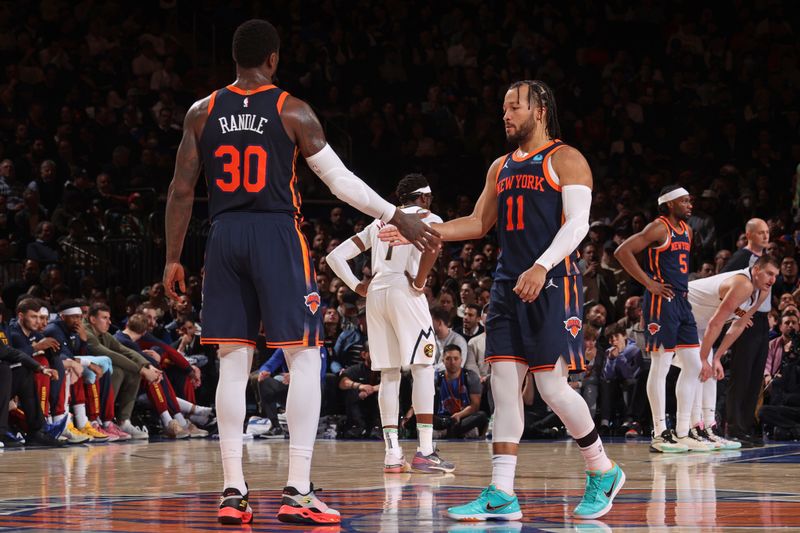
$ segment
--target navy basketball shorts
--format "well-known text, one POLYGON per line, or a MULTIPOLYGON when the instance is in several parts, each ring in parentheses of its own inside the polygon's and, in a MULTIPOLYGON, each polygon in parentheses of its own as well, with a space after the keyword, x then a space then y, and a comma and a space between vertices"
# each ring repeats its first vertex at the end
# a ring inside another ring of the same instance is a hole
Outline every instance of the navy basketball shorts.
POLYGON ((307 243, 293 218, 287 214, 273 213, 230 212, 219 214, 212 223, 206 246, 201 323, 202 327, 201 344, 241 344, 254 345, 262 324, 268 347, 275 348, 318 346, 321 327, 321 301, 317 289, 314 270, 307 243))
POLYGON ((581 276, 548 278, 537 299, 531 303, 524 303, 513 291, 516 281, 495 281, 491 290, 490 306, 486 324, 486 360, 490 362, 513 361, 528 365, 532 372, 552 370, 562 356, 570 371, 579 372, 584 370, 582 322, 583 312, 583 289, 581 276))
POLYGON ((677 292, 671 301, 661 296, 654 296, 649 291, 645 291, 643 302, 643 312, 645 335, 645 350, 651 353, 662 348, 667 352, 672 352, 679 348, 699 347, 697 326, 686 293, 677 292))

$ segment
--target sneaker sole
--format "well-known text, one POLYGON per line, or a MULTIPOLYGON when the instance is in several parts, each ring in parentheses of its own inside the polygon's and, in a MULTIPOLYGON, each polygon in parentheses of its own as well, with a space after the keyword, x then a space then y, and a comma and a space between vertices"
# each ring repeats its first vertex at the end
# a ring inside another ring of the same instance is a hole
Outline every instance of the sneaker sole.
POLYGON ((580 515, 573 513, 573 516, 578 519, 592 520, 603 516, 611 510, 613 506, 613 501, 616 496, 624 484, 626 480, 626 476, 624 472, 620 468, 620 478, 619 482, 612 492, 611 496, 610 496, 608 505, 601 510, 595 513, 588 515, 580 515))
POLYGON ((242 512, 232 508, 223 508, 218 511, 218 522, 225 525, 236 525, 251 524, 253 521, 253 513, 242 512))
POLYGON ((279 510, 277 516, 278 520, 285 523, 307 524, 328 525, 341 523, 341 517, 338 515, 319 513, 314 513, 305 508, 300 508, 284 505, 279 510))
POLYGON ((509 521, 514 521, 521 520, 523 516, 521 511, 503 514, 489 513, 480 513, 469 515, 460 515, 448 512, 447 511, 447 516, 452 519, 461 522, 483 522, 488 520, 509 521))
POLYGON ((650 452, 657 453, 685 453, 689 451, 688 448, 683 449, 658 449, 658 448, 651 444, 649 450, 650 448, 650 452))
POLYGON ((415 466, 412 462, 411 469, 413 472, 422 473, 432 474, 441 473, 451 473, 455 471, 455 467, 448 468, 436 465, 415 466))
POLYGON ((400 465, 384 465, 384 473, 407 473, 411 471, 410 467, 407 463, 400 465))

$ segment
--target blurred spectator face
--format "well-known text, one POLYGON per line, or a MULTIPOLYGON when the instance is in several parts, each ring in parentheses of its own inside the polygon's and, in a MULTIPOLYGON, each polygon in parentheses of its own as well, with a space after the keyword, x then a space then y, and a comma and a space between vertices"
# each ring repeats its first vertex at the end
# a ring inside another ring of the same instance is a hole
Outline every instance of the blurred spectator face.
POLYGON ((485 306, 490 303, 490 290, 486 289, 481 289, 478 298, 476 299, 476 303, 481 306, 485 306))
POLYGON ((93 328, 100 333, 107 333, 109 329, 111 321, 110 318, 110 312, 101 310, 97 312, 96 316, 89 316, 89 321, 93 328))
POLYGON ((740 249, 747 245, 747 236, 745 233, 741 233, 737 239, 736 244, 737 249, 740 249))
POLYGON ((443 361, 448 374, 458 374, 461 369, 461 360, 462 356, 459 350, 449 350, 444 353, 443 361))
POLYGON ((465 331, 470 331, 475 328, 478 324, 479 317, 478 313, 475 309, 471 308, 466 308, 464 312, 463 323, 465 331))
POLYGON ((323 274, 317 274, 317 288, 320 293, 327 293, 329 288, 329 280, 327 275, 323 274))
POLYGON ((29 331, 38 331, 39 323, 39 315, 37 310, 30 310, 23 313, 17 313, 17 318, 24 330, 29 331))
POLYGON ((23 193, 23 201, 27 209, 35 210, 38 208, 39 202, 39 193, 32 189, 26 189, 23 193))
POLYGON ((196 334, 196 327, 193 321, 187 319, 179 329, 178 327, 178 333, 181 335, 187 335, 190 337, 194 337, 196 334))
POLYGON ((96 181, 96 186, 98 190, 101 194, 110 194, 113 192, 110 177, 107 173, 102 173, 97 176, 96 181))
POLYGON ((14 163, 9 159, 4 159, 0 164, 0 176, 10 179, 14 179, 15 170, 14 163))
POLYGON ((23 269, 23 278, 28 282, 33 282, 37 280, 40 274, 40 268, 38 262, 29 259, 25 263, 23 269))
POLYGON ((366 226, 366 221, 363 219, 358 219, 354 224, 353 229, 353 233, 358 233, 362 231, 366 226))
POLYGON ((326 309, 324 316, 323 323, 326 324, 338 324, 339 320, 339 315, 335 308, 331 307, 326 309))
POLYGON ((158 318, 158 313, 156 309, 150 308, 144 308, 141 313, 148 318, 148 331, 152 331, 156 327, 158 318))
POLYGON ((50 222, 43 222, 38 233, 37 237, 42 241, 46 243, 51 242, 54 238, 55 234, 54 227, 50 222))
POLYGON ((46 273, 46 282, 48 287, 54 287, 63 283, 63 276, 62 271, 58 268, 50 268, 46 273))
POLYGON ((785 257, 781 262, 781 268, 780 272, 784 280, 794 280, 798 273, 798 268, 797 261, 792 257, 785 257))
POLYGON ((349 288, 345 285, 343 285, 338 288, 336 295, 337 301, 340 306, 344 303, 343 297, 344 298, 345 293, 346 295, 349 290, 349 288))
POLYGON ((779 244, 776 242, 770 242, 766 248, 766 254, 772 256, 780 261, 782 256, 781 250, 779 244))
POLYGON ((618 356, 625 348, 627 344, 627 340, 624 334, 620 333, 616 333, 609 338, 609 341, 612 347, 616 348, 616 353, 611 352, 614 356, 618 356))
POLYGON ((624 308, 626 317, 630 323, 637 323, 642 315, 641 299, 637 296, 632 296, 626 300, 624 308))
POLYGON ((800 329, 800 325, 796 316, 790 314, 782 317, 781 321, 780 330, 781 334, 787 339, 792 333, 797 333, 800 329))
POLYGON ((40 166, 40 175, 43 181, 47 183, 50 183, 54 181, 56 177, 56 164, 52 161, 48 160, 43 162, 40 166))
POLYGON ((470 269, 474 272, 484 272, 486 269, 486 257, 482 253, 478 253, 474 255, 472 261, 470 269))
POLYGON ((177 301, 175 301, 174 306, 176 313, 180 315, 184 315, 188 313, 191 309, 191 304, 187 295, 180 295, 177 301))
POLYGON ((714 273, 714 265, 709 262, 703 262, 700 268, 697 273, 699 278, 704 278, 712 276, 714 273))
POLYGON ((594 244, 587 244, 583 249, 582 253, 582 257, 588 265, 590 264, 598 262, 598 258, 597 249, 594 244))
POLYGON ((330 281, 329 286, 329 292, 333 294, 337 294, 340 287, 344 285, 343 281, 340 279, 335 277, 330 281))
POLYGON ((341 207, 336 207, 331 210, 330 217, 330 222, 335 226, 339 226, 342 222, 343 211, 341 207))
POLYGON ((327 263, 326 257, 324 256, 320 258, 318 268, 319 272, 328 273, 329 273, 329 269, 327 263))
POLYGON ((487 261, 492 262, 497 258, 495 257, 496 247, 490 243, 486 243, 483 248, 483 253, 486 257, 487 261))
POLYGON ((607 316, 607 312, 605 308, 602 304, 597 304, 592 306, 586 316, 586 318, 589 324, 599 329, 606 325, 607 316))
POLYGON ((462 304, 470 304, 475 303, 475 293, 473 289, 469 283, 462 283, 459 294, 462 304))
POLYGON ((463 266, 461 262, 457 260, 453 260, 449 262, 448 267, 447 273, 448 277, 454 279, 459 280, 464 277, 464 273, 463 266))
POLYGON ((789 304, 780 312, 784 315, 791 314, 795 316, 800 316, 800 309, 794 304, 789 304))
POLYGON ((590 360, 594 359, 596 352, 596 338, 584 335, 584 353, 587 359, 590 360))
POLYGON ((317 233, 314 237, 312 244, 312 248, 315 250, 321 251, 325 249, 324 244, 325 239, 325 235, 317 233))
POLYGON ((717 252, 715 256, 715 273, 720 273, 731 257, 731 251, 723 249, 717 252))
POLYGON ((642 231, 646 225, 646 221, 643 215, 638 214, 634 215, 631 221, 631 228, 633 233, 638 233, 642 231))
POLYGON ((336 248, 342 242, 338 239, 334 238, 329 241, 329 242, 326 249, 326 253, 330 254, 336 248))
POLYGON ((439 297, 438 305, 440 306, 451 314, 455 306, 455 303, 451 294, 447 292, 442 292, 439 297))
POLYGON ((162 300, 165 296, 165 289, 163 283, 158 282, 153 284, 150 288, 149 293, 149 298, 153 301, 162 300))
POLYGON ((474 243, 465 243, 462 247, 461 254, 460 252, 460 257, 464 264, 470 264, 472 257, 474 253, 474 243))
POLYGON ((794 305, 795 302, 791 293, 785 293, 780 296, 778 310, 782 312, 786 309, 787 306, 794 305))

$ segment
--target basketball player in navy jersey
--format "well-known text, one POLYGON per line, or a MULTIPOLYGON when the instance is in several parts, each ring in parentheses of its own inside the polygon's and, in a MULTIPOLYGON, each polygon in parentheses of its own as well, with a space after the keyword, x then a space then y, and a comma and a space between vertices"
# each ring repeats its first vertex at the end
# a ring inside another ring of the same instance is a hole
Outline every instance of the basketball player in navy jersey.
POLYGON ((316 498, 310 479, 310 467, 320 408, 320 300, 306 240, 300 231, 300 202, 295 168, 298 152, 338 198, 376 219, 393 223, 420 249, 437 247, 436 233, 425 225, 418 214, 405 214, 382 198, 346 168, 325 141, 323 129, 309 105, 272 84, 278 64, 279 37, 275 28, 265 20, 249 20, 236 29, 233 39, 233 57, 238 75, 235 82, 194 103, 187 114, 167 203, 166 220, 167 251, 164 284, 170 296, 176 299, 175 284, 185 293, 184 270, 179 263, 183 242, 191 214, 195 186, 201 167, 205 167, 211 224, 206 250, 201 343, 219 345, 220 373, 216 402, 224 478, 224 489, 218 513, 220 523, 241 524, 253 521, 242 469, 242 430, 245 413, 245 391, 259 325, 263 322, 268 346, 284 349, 291 375, 286 411, 290 434, 289 474, 278 516, 281 521, 320 524, 340 523, 340 514, 316 498))
POLYGON ((652 452, 671 453, 690 451, 709 451, 713 448, 691 433, 691 413, 702 367, 697 326, 688 297, 692 231, 686 222, 692 211, 691 197, 684 188, 672 184, 661 190, 658 200, 659 217, 646 226, 643 230, 624 241, 615 252, 615 256, 626 271, 646 288, 642 306, 645 329, 646 350, 651 356, 651 366, 647 384, 647 391, 652 413, 654 432, 650 447, 652 452), (675 355, 675 364, 682 369, 676 385, 677 416, 675 432, 668 430, 665 423, 666 379, 675 355), (643 270, 634 256, 646 249, 648 254, 643 270))
MULTIPOLYGON (((620 467, 607 458, 585 400, 567 383, 568 371, 583 369, 582 308, 582 283, 575 250, 588 232, 592 181, 591 169, 581 153, 557 139, 560 134, 555 100, 550 88, 539 80, 513 83, 505 95, 502 112, 507 139, 519 148, 495 160, 487 174, 485 187, 471 215, 433 226, 445 241, 479 240, 496 224, 501 255, 496 268, 486 327, 486 360, 492 362, 491 383, 496 408, 493 432, 492 483, 474 502, 448 509, 448 515, 455 520, 518 520, 523 516, 513 490, 518 448, 524 425, 521 391, 526 374, 533 371, 538 391, 576 440, 588 467, 584 497, 574 511, 574 517, 586 519, 601 517, 610 510, 614 498, 626 479, 620 467)), ((390 227, 382 232, 385 240, 404 242, 390 227)))

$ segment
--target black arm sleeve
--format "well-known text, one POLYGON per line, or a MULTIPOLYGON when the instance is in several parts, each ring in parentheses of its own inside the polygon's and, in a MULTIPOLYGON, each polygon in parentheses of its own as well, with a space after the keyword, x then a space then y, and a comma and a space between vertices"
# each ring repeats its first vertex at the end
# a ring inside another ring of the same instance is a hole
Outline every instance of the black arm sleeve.
POLYGON ((34 371, 39 368, 40 364, 34 359, 21 351, 4 344, 0 344, 0 360, 9 364, 13 364, 20 363, 24 366, 34 371))

